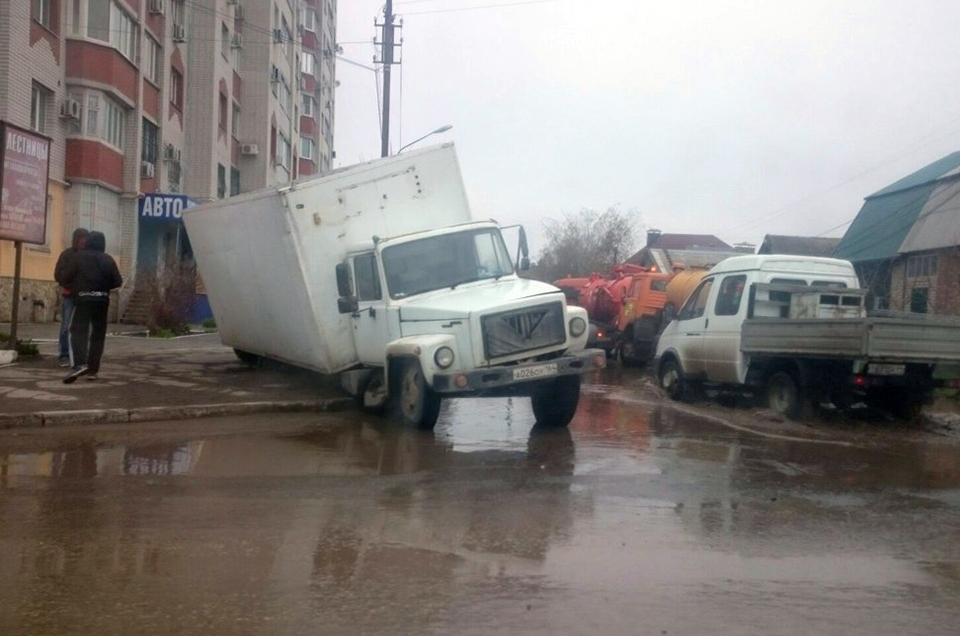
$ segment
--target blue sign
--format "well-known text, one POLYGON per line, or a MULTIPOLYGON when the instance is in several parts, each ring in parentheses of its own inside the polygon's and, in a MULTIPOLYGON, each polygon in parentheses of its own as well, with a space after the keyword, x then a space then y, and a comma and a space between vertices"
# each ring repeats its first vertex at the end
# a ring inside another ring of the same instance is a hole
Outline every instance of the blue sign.
POLYGON ((138 217, 143 221, 170 221, 181 222, 183 210, 196 206, 198 203, 187 195, 154 193, 144 194, 138 203, 138 217))

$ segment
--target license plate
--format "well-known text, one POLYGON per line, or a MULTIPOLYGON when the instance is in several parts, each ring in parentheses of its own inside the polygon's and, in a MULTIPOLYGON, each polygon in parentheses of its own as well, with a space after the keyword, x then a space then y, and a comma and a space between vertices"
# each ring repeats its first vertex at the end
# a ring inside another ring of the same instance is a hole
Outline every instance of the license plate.
POLYGON ((552 376, 558 374, 558 367, 557 363, 549 363, 545 364, 517 369, 513 370, 513 380, 522 380, 529 379, 552 376))
POLYGON ((903 375, 905 374, 905 364, 895 364, 873 363, 868 365, 868 373, 872 375, 888 376, 903 375))

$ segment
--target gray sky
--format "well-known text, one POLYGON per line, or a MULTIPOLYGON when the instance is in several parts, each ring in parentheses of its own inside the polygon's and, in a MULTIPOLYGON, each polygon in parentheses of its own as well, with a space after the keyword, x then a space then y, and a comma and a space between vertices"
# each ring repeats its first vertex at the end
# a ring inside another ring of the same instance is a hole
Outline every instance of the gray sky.
MULTIPOLYGON (((600 210, 613 206, 639 211, 638 246, 643 243, 642 229, 714 234, 729 243, 760 243, 765 234, 841 236, 867 196, 905 175, 960 148, 960 56, 957 43, 960 3, 955 0, 812 0, 644 2, 639 0, 394 0, 394 12, 403 18, 402 64, 393 68, 391 143, 393 150, 447 123, 454 129, 417 144, 455 141, 473 213, 507 223, 523 222, 531 234, 534 255, 542 248, 542 221, 586 208, 600 210)), ((380 157, 378 74, 339 60, 334 165, 341 166, 380 157)), ((339 0, 337 36, 345 59, 373 67, 374 17, 382 21, 383 0, 339 0)))

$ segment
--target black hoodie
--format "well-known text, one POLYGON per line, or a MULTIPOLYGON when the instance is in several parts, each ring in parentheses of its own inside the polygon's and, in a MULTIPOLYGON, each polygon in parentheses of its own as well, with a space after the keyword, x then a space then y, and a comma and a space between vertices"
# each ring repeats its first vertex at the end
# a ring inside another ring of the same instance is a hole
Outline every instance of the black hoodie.
POLYGON ((58 258, 55 268, 54 278, 62 287, 64 296, 69 296, 71 292, 69 285, 64 283, 65 275, 71 268, 75 267, 77 256, 84 246, 89 235, 89 231, 84 228, 78 228, 74 230, 72 238, 72 245, 63 251, 58 258))
POLYGON ((114 259, 105 253, 105 236, 100 232, 92 231, 88 236, 85 249, 79 251, 73 261, 65 268, 63 285, 72 289, 76 302, 109 302, 109 291, 122 286, 122 278, 114 259))

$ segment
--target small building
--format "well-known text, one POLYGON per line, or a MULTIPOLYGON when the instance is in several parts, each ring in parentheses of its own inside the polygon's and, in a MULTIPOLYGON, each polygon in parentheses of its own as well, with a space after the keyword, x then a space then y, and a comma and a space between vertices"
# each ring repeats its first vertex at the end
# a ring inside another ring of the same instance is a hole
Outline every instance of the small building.
POLYGON ((757 253, 762 254, 770 254, 793 255, 823 257, 831 257, 840 242, 841 238, 811 237, 776 235, 767 234, 764 239, 757 253))
POLYGON ((960 316, 960 152, 955 152, 905 177, 868 197, 833 254, 853 262, 864 285, 869 288, 874 307, 902 311, 960 316))
POLYGON ((684 268, 710 268, 725 259, 743 253, 713 235, 693 234, 679 234, 663 233, 658 230, 648 230, 646 245, 625 262, 646 267, 654 267, 666 273, 672 273, 684 268))

